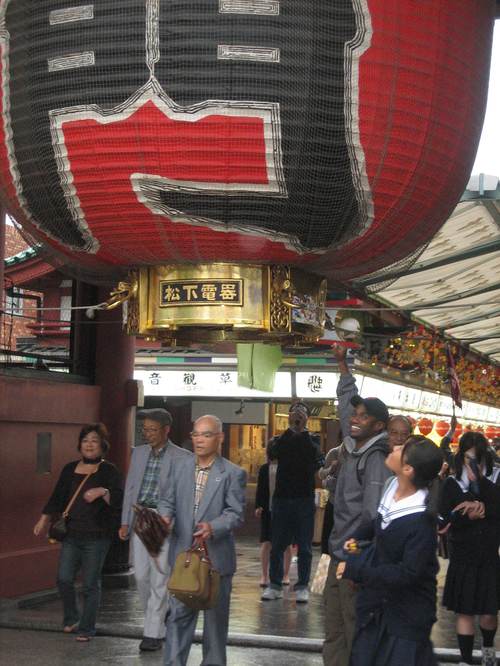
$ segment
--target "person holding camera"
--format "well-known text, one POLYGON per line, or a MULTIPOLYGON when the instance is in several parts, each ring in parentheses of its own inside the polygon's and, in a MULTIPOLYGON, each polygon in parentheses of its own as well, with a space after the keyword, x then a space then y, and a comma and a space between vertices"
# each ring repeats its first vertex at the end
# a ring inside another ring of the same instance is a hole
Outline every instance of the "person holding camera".
POLYGON ((476 432, 467 432, 460 438, 459 449, 454 462, 455 472, 444 481, 440 502, 441 525, 444 530, 448 529, 450 545, 450 556, 443 597, 443 606, 456 613, 457 638, 463 664, 471 664, 474 638, 474 616, 478 615, 483 642, 483 666, 494 666, 496 662, 494 640, 497 628, 497 614, 500 607, 500 467, 494 465, 487 441, 483 434, 476 432))
POLYGON ((285 432, 271 440, 270 456, 278 461, 275 490, 272 502, 272 525, 270 565, 270 585, 264 591, 261 598, 266 601, 280 599, 283 595, 283 559, 286 549, 294 542, 298 548, 298 580, 294 587, 297 603, 307 603, 309 596, 308 588, 311 570, 315 507, 315 474, 324 464, 324 457, 321 452, 319 438, 309 432, 306 427, 310 409, 304 403, 298 402, 291 405, 289 412, 289 426, 285 432))

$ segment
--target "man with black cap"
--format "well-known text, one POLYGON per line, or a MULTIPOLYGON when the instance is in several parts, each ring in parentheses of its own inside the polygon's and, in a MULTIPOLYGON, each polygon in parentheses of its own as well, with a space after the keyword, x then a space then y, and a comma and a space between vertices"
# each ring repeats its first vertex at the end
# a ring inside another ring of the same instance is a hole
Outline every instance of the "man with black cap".
POLYGON ((173 460, 180 457, 192 455, 174 444, 168 439, 172 420, 171 414, 166 409, 150 409, 139 412, 139 418, 143 418, 143 434, 147 444, 133 448, 125 489, 121 525, 119 532, 120 539, 125 540, 131 537, 135 576, 140 598, 145 612, 144 635, 139 647, 141 651, 154 651, 160 649, 165 635, 165 620, 168 604, 167 582, 168 578, 168 540, 166 540, 156 563, 150 556, 138 536, 132 531, 133 523, 133 505, 137 504, 154 509, 158 507, 160 486, 167 482, 170 468, 173 460))
POLYGON ((355 606, 356 592, 349 580, 336 580, 336 570, 339 562, 345 559, 343 545, 361 524, 375 519, 384 484, 391 472, 385 465, 385 459, 389 451, 386 430, 389 419, 388 407, 378 398, 361 398, 358 394, 354 378, 347 367, 344 357, 338 358, 341 375, 337 390, 339 402, 338 408, 343 436, 343 460, 337 476, 334 500, 334 524, 329 541, 331 560, 324 593, 325 601, 325 640, 323 648, 323 659, 325 666, 348 666, 355 626, 355 606))

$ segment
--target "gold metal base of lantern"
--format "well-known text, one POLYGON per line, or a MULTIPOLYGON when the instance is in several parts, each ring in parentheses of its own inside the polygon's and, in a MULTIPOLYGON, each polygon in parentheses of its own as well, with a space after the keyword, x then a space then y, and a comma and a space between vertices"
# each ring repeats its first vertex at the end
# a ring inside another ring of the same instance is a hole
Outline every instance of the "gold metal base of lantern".
POLYGON ((127 328, 129 333, 161 340, 173 344, 215 343, 225 341, 266 341, 284 343, 316 340, 322 336, 325 316, 326 280, 293 267, 278 265, 204 263, 202 264, 166 265, 141 268, 131 273, 129 284, 121 285, 121 292, 126 285, 128 305, 127 328))

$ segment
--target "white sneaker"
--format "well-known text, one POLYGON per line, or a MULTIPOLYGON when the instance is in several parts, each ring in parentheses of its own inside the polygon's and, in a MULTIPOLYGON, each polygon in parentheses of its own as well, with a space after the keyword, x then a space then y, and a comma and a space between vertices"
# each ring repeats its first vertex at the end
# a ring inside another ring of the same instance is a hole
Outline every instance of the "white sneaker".
POLYGON ((283 593, 282 590, 276 589, 271 587, 267 587, 264 591, 261 596, 261 600, 275 600, 279 599, 283 597, 283 593))
POLYGON ((309 599, 309 590, 306 588, 302 588, 297 590, 296 591, 296 603, 307 603, 309 599))
POLYGON ((496 652, 495 647, 482 647, 482 666, 497 666, 496 652))

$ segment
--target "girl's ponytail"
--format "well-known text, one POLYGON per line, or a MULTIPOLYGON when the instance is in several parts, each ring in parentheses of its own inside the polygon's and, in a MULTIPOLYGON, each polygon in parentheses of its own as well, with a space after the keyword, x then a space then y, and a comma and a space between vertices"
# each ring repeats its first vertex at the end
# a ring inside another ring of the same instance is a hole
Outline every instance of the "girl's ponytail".
POLYGON ((428 489, 427 504, 426 514, 434 521, 438 521, 437 520, 439 513, 439 504, 441 484, 440 483, 440 479, 437 477, 430 482, 428 489))
POLYGON ((438 476, 444 460, 442 452, 432 441, 425 437, 421 436, 412 435, 408 439, 404 446, 402 453, 402 458, 404 462, 413 467, 413 477, 412 481, 417 489, 428 489, 427 506, 426 512, 432 520, 437 520, 439 499, 440 486, 438 476))

